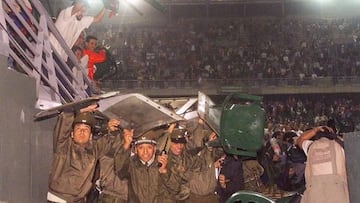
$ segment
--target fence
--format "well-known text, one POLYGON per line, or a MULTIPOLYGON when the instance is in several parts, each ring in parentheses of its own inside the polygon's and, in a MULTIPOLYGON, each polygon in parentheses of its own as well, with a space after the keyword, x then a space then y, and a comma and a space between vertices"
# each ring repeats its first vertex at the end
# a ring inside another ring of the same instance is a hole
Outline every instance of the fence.
POLYGON ((55 26, 52 20, 39 0, 26 1, 20 0, 3 0, 1 5, 0 14, 1 29, 0 38, 0 54, 8 57, 8 68, 13 69, 36 79, 37 99, 36 107, 42 109, 49 108, 64 103, 70 102, 88 97, 92 90, 90 81, 87 77, 86 70, 81 66, 73 53, 67 45, 55 26), (67 64, 57 52, 53 49, 49 39, 50 33, 59 42, 69 57, 67 64), (80 72, 80 76, 75 77, 73 73, 73 68, 80 72), (75 67, 69 67, 70 62, 75 67))

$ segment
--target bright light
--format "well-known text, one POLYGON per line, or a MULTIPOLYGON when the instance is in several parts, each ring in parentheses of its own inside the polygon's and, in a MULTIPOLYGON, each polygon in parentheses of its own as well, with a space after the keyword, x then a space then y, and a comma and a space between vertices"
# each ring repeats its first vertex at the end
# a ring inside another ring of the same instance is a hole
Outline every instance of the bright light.
MULTIPOLYGON (((360 4, 360 0, 354 0, 354 3, 358 5, 360 4)), ((351 4, 351 1, 350 2, 351 4)))
POLYGON ((139 5, 142 0, 125 0, 128 2, 134 5, 134 6, 139 5))
POLYGON ((316 0, 317 3, 322 5, 326 5, 324 6, 334 3, 334 0, 316 0))
POLYGON ((96 8, 101 8, 103 5, 102 0, 85 0, 89 6, 89 7, 93 9, 96 8))

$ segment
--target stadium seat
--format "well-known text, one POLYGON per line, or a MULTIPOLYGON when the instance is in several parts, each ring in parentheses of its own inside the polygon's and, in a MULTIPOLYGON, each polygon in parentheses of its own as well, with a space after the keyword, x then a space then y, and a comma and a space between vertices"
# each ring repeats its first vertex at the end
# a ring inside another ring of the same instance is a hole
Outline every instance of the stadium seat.
POLYGON ((234 203, 238 202, 245 203, 275 203, 275 201, 271 199, 266 197, 260 193, 249 191, 239 191, 235 193, 225 202, 228 203, 234 203))

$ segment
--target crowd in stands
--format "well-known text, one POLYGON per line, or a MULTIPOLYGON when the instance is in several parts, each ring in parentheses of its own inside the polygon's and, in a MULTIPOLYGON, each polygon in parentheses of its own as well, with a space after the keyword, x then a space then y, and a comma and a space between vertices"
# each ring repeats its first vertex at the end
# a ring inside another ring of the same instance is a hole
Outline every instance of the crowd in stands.
POLYGON ((94 26, 88 31, 89 34, 97 36, 104 45, 111 45, 110 50, 115 59, 122 62, 122 70, 118 77, 120 79, 157 80, 170 79, 196 79, 200 77, 206 79, 258 79, 267 78, 314 79, 318 77, 332 76, 336 77, 351 76, 358 76, 360 63, 358 48, 359 22, 359 18, 343 19, 306 19, 252 18, 239 19, 232 20, 220 20, 208 22, 197 20, 180 20, 176 23, 159 26, 140 26, 105 24, 94 26))
POLYGON ((285 132, 291 130, 298 132, 300 132, 315 126, 324 125, 331 118, 336 118, 347 122, 355 127, 355 130, 360 130, 359 122, 360 123, 359 117, 360 109, 357 96, 355 95, 311 95, 307 94, 300 96, 265 96, 264 101, 264 107, 266 114, 266 121, 270 132, 281 131, 285 132))

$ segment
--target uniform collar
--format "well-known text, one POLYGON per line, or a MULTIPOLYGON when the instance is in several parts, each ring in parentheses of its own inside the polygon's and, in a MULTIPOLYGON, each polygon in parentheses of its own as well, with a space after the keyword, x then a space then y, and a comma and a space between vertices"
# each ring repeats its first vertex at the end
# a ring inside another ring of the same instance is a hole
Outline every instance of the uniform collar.
POLYGON ((148 167, 154 162, 155 158, 155 153, 154 153, 151 159, 147 162, 145 162, 140 159, 139 159, 142 164, 148 167))

